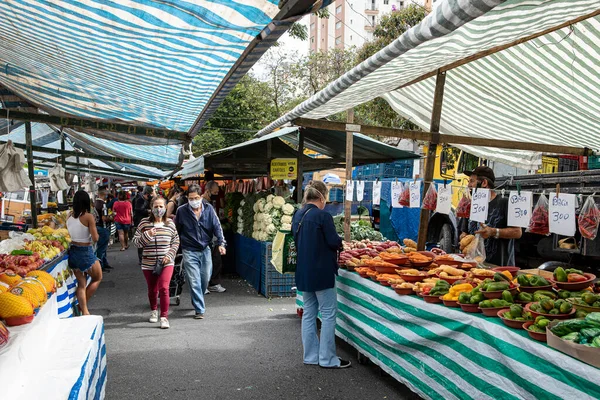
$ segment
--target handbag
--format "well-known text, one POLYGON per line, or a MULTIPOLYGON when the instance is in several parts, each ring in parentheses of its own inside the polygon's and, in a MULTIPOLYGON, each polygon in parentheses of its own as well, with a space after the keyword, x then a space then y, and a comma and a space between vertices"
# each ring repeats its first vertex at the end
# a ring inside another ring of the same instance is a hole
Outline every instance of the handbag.
MULTIPOLYGON (((162 260, 157 256, 153 270, 153 275, 158 276, 160 276, 164 268, 164 266, 162 260)), ((157 236, 157 235, 154 236, 155 242, 155 246, 156 254, 158 253, 157 236)))

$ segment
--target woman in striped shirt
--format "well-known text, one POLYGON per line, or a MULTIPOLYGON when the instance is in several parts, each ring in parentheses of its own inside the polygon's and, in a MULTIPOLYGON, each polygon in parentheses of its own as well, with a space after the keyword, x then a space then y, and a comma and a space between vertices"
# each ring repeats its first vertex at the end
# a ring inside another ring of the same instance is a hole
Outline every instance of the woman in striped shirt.
POLYGON ((168 313, 169 303, 169 285, 173 271, 175 258, 179 245, 179 237, 174 222, 166 216, 166 199, 157 196, 152 200, 151 205, 152 212, 150 216, 141 220, 134 235, 133 242, 136 246, 143 249, 142 262, 141 267, 147 282, 149 302, 152 310, 149 322, 156 323, 159 317, 157 303, 157 298, 160 294, 160 328, 169 329, 168 313), (154 275, 153 271, 157 259, 163 263, 164 267, 160 275, 154 275))

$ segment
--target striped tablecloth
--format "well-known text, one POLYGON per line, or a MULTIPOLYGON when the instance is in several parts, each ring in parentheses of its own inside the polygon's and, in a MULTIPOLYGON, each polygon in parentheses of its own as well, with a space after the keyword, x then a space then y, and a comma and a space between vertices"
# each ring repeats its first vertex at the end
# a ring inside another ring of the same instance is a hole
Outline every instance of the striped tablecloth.
POLYGON ((63 257, 48 264, 44 265, 41 269, 51 274, 55 278, 57 285, 57 289, 56 293, 58 305, 58 314, 60 318, 68 318, 73 316, 73 306, 78 303, 75 294, 77 283, 76 279, 73 273, 68 267, 68 256, 66 253, 63 257))
MULTIPOLYGON (((508 328, 497 318, 488 318, 478 314, 470 314, 440 305, 426 303, 416 296, 399 296, 391 289, 347 271, 340 269, 337 281, 338 299, 338 314, 336 334, 353 346, 388 373, 424 398, 441 399, 600 399, 600 370, 561 353, 529 338, 525 331, 508 328)), ((297 307, 302 308, 302 294, 298 292, 297 307)))

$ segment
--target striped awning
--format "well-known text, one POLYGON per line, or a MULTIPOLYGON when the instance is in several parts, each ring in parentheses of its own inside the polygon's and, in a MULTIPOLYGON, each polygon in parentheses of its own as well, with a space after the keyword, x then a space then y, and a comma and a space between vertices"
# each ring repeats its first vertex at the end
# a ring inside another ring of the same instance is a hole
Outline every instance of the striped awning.
MULTIPOLYGON (((401 115, 429 131, 436 71, 440 69, 447 71, 440 132, 445 134, 573 146, 600 149, 600 81, 597 72, 600 67, 600 2, 594 0, 445 0, 423 21, 391 44, 261 131, 261 135, 298 117, 323 118, 381 96, 401 115)), ((541 155, 529 152, 458 146, 476 155, 528 169, 537 168, 541 155)))
POLYGON ((93 1, 61 0, 37 1, 31 0, 9 0, 0 2, 0 84, 39 108, 54 115, 68 115, 106 120, 116 120, 183 131, 189 130, 211 96, 253 40, 271 24, 279 9, 276 0, 214 1, 102 0, 93 1))

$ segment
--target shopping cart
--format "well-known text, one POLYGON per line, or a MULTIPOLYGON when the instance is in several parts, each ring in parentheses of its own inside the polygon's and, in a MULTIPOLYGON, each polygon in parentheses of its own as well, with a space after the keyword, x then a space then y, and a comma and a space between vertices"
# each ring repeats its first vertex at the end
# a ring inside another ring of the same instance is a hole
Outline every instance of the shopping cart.
POLYGON ((175 258, 173 274, 169 286, 169 297, 175 299, 175 305, 180 305, 180 296, 182 292, 183 286, 186 280, 185 273, 183 266, 183 255, 179 253, 175 258))

